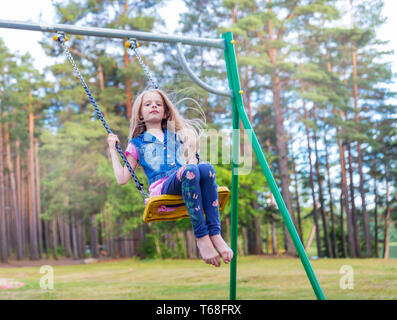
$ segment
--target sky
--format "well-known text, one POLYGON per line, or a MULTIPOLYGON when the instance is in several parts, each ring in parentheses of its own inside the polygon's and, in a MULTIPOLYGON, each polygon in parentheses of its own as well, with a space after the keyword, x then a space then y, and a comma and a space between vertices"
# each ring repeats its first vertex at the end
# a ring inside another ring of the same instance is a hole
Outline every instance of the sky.
MULTIPOLYGON (((6 20, 27 21, 46 24, 52 24, 56 22, 54 18, 55 14, 54 8, 52 4, 52 0, 14 0, 12 1, 0 0, 0 20, 6 20)), ((6 45, 13 54, 17 52, 22 53, 30 52, 34 58, 34 66, 39 69, 43 68, 54 63, 53 58, 46 56, 39 43, 42 39, 43 33, 35 31, 19 30, 0 28, 0 38, 2 38, 6 45)), ((181 0, 173 0, 165 7, 159 9, 160 16, 166 21, 168 30, 164 30, 164 33, 174 34, 179 18, 179 13, 183 12, 186 8, 181 0)), ((53 34, 49 33, 45 33, 52 39, 53 34)))
MULTIPOLYGON (((0 0, 0 19, 10 20, 28 21, 49 24, 54 23, 54 10, 51 0, 14 0, 12 1, 0 0)), ((47 57, 38 42, 42 39, 42 33, 35 31, 16 30, 0 28, 0 36, 3 40, 11 52, 18 52, 23 53, 30 52, 34 58, 34 64, 36 68, 40 69, 55 62, 49 57, 47 57)), ((395 34, 397 29, 397 19, 392 18, 397 10, 397 0, 384 0, 385 5, 384 10, 384 15, 389 18, 378 32, 378 37, 383 40, 391 40, 387 48, 394 50, 393 65, 393 71, 397 74, 397 61, 396 57, 397 51, 397 38, 395 34)), ((181 0, 172 0, 166 7, 159 10, 161 15, 167 24, 168 34, 173 34, 177 27, 180 13, 187 9, 181 0)), ((53 35, 48 33, 49 38, 53 35)))

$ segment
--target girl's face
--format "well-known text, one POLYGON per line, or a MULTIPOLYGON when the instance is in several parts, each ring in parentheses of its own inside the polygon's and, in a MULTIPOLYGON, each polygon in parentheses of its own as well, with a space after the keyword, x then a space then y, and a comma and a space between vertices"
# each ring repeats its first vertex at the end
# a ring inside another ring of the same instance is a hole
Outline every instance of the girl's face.
POLYGON ((141 119, 145 122, 153 122, 151 123, 161 122, 161 120, 166 118, 165 113, 165 108, 163 100, 160 94, 156 92, 148 92, 144 94, 142 99, 141 114, 141 119))

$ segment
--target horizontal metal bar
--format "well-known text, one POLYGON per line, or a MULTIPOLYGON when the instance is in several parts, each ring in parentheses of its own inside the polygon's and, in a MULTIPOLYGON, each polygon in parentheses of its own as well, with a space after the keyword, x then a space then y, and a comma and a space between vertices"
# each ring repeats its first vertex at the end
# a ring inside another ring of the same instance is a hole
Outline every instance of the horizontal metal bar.
POLYGON ((179 60, 184 70, 194 82, 204 89, 212 93, 222 96, 228 97, 232 97, 232 95, 231 91, 224 91, 216 89, 205 83, 195 75, 188 65, 184 55, 182 51, 181 44, 177 43, 176 47, 179 60))
POLYGON ((122 30, 107 28, 83 27, 61 24, 45 24, 30 22, 7 20, 0 20, 0 28, 6 28, 46 32, 51 32, 55 33, 59 31, 63 31, 67 34, 82 35, 113 38, 134 38, 140 40, 171 43, 181 43, 196 46, 204 46, 224 49, 224 39, 197 38, 181 36, 176 36, 164 34, 159 34, 130 30, 122 30))

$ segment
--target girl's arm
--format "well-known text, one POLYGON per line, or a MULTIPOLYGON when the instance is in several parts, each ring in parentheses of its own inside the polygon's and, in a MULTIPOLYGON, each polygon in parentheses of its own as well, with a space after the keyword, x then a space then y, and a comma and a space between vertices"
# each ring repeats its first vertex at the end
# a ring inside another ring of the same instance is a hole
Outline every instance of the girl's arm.
MULTIPOLYGON (((127 183, 131 177, 131 175, 126 165, 124 165, 124 169, 122 166, 119 159, 118 152, 116 148, 116 142, 119 143, 119 140, 117 136, 113 134, 110 134, 108 138, 108 142, 115 176, 117 181, 119 185, 123 185, 127 183)), ((137 160, 129 154, 127 157, 127 159, 132 169, 135 170, 135 169, 137 165, 137 160)))

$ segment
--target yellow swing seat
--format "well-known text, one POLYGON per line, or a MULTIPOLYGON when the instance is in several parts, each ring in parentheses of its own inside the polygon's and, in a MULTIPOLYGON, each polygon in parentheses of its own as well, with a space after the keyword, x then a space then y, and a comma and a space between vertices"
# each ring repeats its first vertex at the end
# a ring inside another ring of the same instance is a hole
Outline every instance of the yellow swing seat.
MULTIPOLYGON (((143 219, 145 223, 160 221, 171 221, 178 220, 184 218, 190 218, 186 208, 182 195, 167 195, 162 195, 150 197, 146 205, 143 216, 143 219), (159 211, 159 207, 164 206, 171 210, 173 211, 159 211)), ((218 186, 218 192, 219 210, 222 211, 226 205, 230 196, 230 191, 227 187, 223 186, 218 186)))

